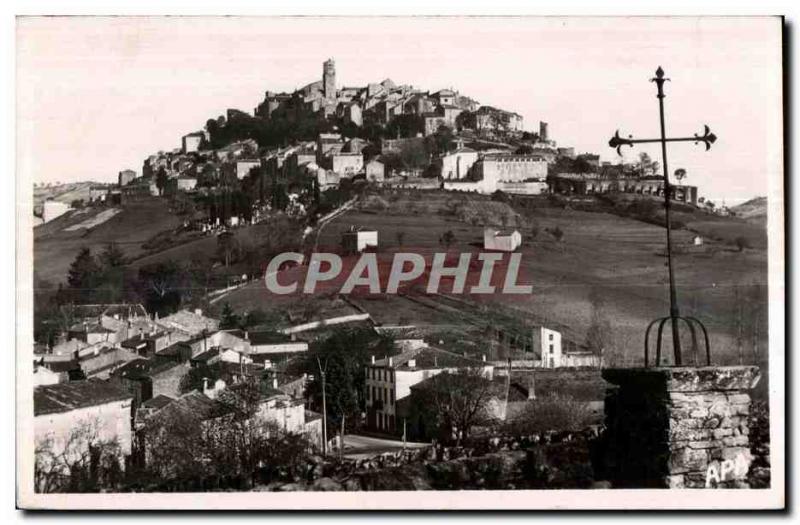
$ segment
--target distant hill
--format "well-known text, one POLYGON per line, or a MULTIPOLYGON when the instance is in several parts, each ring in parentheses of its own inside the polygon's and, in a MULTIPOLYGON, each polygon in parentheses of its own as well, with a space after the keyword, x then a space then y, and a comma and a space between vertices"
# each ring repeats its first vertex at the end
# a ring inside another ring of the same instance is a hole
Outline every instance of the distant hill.
POLYGON ((766 221, 767 215, 767 197, 757 197, 731 208, 736 216, 751 221, 766 221))

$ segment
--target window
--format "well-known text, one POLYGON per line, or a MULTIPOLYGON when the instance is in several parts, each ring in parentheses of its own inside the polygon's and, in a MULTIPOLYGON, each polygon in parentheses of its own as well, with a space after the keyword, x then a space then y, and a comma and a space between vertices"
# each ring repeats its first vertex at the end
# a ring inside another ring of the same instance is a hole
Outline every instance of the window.
POLYGON ((373 401, 377 400, 376 393, 376 387, 373 386, 372 389, 372 399, 373 401))
POLYGON ((394 401, 395 393, 393 389, 391 390, 390 391, 390 404, 394 405, 394 401))
POLYGON ((388 391, 385 387, 384 390, 384 400, 388 401, 389 397, 388 395, 388 391))
POLYGON ((551 342, 554 338, 554 336, 551 332, 549 335, 549 339, 551 342))
POLYGON ((549 350, 552 355, 554 352, 554 345, 552 344, 549 345, 549 350))

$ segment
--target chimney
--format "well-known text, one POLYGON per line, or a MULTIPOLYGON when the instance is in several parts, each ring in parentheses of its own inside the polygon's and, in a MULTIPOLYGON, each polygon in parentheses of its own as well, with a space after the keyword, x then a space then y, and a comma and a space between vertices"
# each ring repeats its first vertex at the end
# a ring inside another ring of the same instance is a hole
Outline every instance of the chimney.
POLYGON ((486 355, 484 354, 482 354, 482 361, 485 362, 486 362, 486 355))
POLYGON ((199 316, 202 316, 203 310, 199 308, 196 308, 194 311, 195 314, 199 316))
POLYGON ((244 334, 244 338, 245 340, 249 340, 249 335, 248 331, 245 331, 244 334))
POLYGON ((203 378, 203 392, 205 393, 207 392, 209 388, 208 385, 209 381, 208 378, 204 377, 203 378))
POLYGON ((389 357, 388 359, 388 363, 390 367, 393 366, 393 357, 389 357))
POLYGON ((275 376, 275 378, 273 378, 273 388, 276 389, 278 388, 278 380, 275 376))
POLYGON ((371 364, 375 365, 375 355, 372 355, 371 358, 371 364))

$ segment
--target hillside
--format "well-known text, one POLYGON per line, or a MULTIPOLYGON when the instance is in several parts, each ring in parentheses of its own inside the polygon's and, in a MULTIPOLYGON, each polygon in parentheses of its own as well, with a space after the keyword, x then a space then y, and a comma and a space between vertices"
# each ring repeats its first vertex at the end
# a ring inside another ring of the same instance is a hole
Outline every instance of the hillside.
POLYGON ((69 204, 76 200, 81 200, 88 201, 90 192, 90 187, 97 183, 90 182, 80 182, 49 186, 43 186, 35 187, 33 197, 35 210, 39 211, 41 206, 44 201, 50 199, 69 204))
POLYGON ((753 222, 761 222, 765 223, 767 218, 767 197, 757 197, 731 208, 731 210, 738 217, 753 222))
POLYGON ((34 277, 37 283, 44 281, 54 285, 65 280, 70 265, 81 248, 87 246, 94 252, 100 250, 110 242, 115 242, 130 259, 145 253, 142 244, 158 233, 178 227, 182 222, 169 209, 167 200, 150 198, 115 208, 95 207, 72 211, 34 229, 34 277))
MULTIPOLYGON (((664 228, 633 219, 604 212, 574 210, 553 205, 547 198, 518 199, 512 207, 492 201, 487 196, 432 192, 386 192, 365 199, 363 205, 336 218, 321 233, 318 251, 337 250, 341 234, 354 224, 379 230, 379 259, 385 266, 396 251, 413 251, 428 256, 443 249, 439 241, 442 233, 450 229, 456 237, 450 251, 480 251, 484 219, 497 223, 504 213, 509 226, 520 226, 523 236, 521 279, 534 285, 532 296, 463 296, 474 303, 475 318, 500 306, 516 309, 525 320, 564 327, 580 344, 591 321, 593 301, 613 325, 612 350, 606 358, 620 364, 641 361, 644 330, 652 319, 668 314, 667 274, 664 256, 664 228), (565 233, 562 242, 557 242, 546 230, 558 227, 565 233), (473 210, 484 212, 473 221, 473 210)), ((752 302, 762 308, 759 324, 761 348, 766 348, 766 250, 760 247, 740 252, 726 240, 718 241, 709 237, 702 247, 692 246, 693 232, 685 229, 675 231, 677 281, 679 286, 679 302, 685 313, 701 317, 711 331, 713 360, 718 363, 731 363, 736 357, 734 296, 737 292, 754 294, 752 302)), ((352 300, 371 314, 376 322, 388 325, 409 324, 426 327, 431 331, 463 328, 469 309, 453 309, 397 295, 356 297, 352 300)), ((271 296, 260 281, 223 299, 237 309, 283 307, 288 299, 271 296)), ((715 217, 712 223, 716 228, 738 230, 743 221, 715 217)), ((480 338, 480 331, 463 330, 465 337, 480 338)), ((761 229, 762 242, 754 246, 766 246, 766 233, 761 229)), ((748 342, 745 352, 750 359, 748 342)))

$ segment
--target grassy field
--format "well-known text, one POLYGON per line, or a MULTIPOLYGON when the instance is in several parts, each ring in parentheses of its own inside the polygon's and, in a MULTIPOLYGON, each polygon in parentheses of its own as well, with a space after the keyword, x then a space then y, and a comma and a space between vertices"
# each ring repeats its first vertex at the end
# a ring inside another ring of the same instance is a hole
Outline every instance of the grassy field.
POLYGON ((138 257, 145 252, 142 244, 158 233, 178 227, 182 222, 169 210, 167 201, 155 198, 150 198, 121 206, 121 211, 106 221, 92 228, 69 231, 67 229, 98 215, 109 208, 88 208, 83 211, 72 212, 34 229, 34 275, 37 282, 46 281, 52 284, 66 281, 67 272, 75 257, 82 247, 89 247, 95 254, 111 242, 116 242, 128 258, 138 257))
MULTIPOLYGON (((444 232, 451 230, 456 238, 449 250, 479 252, 484 221, 498 225, 505 213, 507 224, 519 226, 523 234, 521 276, 533 285, 533 295, 521 297, 493 296, 469 299, 491 303, 495 301, 519 311, 521 316, 529 321, 569 326, 575 334, 583 334, 589 326, 593 309, 592 297, 603 315, 612 321, 613 338, 608 358, 614 362, 632 364, 642 359, 645 328, 651 319, 668 314, 667 272, 664 255, 664 228, 611 214, 580 211, 551 206, 546 199, 539 199, 532 210, 490 201, 488 197, 433 191, 389 193, 365 200, 363 205, 333 220, 321 233, 318 251, 338 249, 341 234, 352 226, 370 227, 379 230, 380 258, 384 263, 395 251, 414 251, 428 256, 444 249, 439 241, 444 232), (565 235, 559 243, 546 230, 558 227, 565 235), (534 240, 531 233, 534 227, 539 231, 534 240)), ((756 295, 743 314, 747 323, 752 319, 752 304, 762 308, 759 324, 759 344, 762 355, 766 346, 766 251, 759 248, 739 250, 724 242, 707 239, 703 247, 691 246, 693 232, 682 230, 674 232, 679 303, 684 313, 699 316, 711 330, 713 360, 719 364, 737 362, 735 293, 756 295)), ((390 324, 448 325, 458 321, 457 315, 436 311, 403 297, 366 297, 356 299, 379 323, 390 324)), ((754 361, 749 338, 743 349, 744 361, 754 361)), ((713 221, 716 226, 736 228, 739 224, 722 219, 713 221)), ((262 283, 260 295, 266 304, 270 299, 262 283)), ((250 294, 248 305, 259 301, 250 294)), ((753 332, 748 326, 745 338, 753 332)), ((238 302, 235 293, 230 301, 238 302)))

